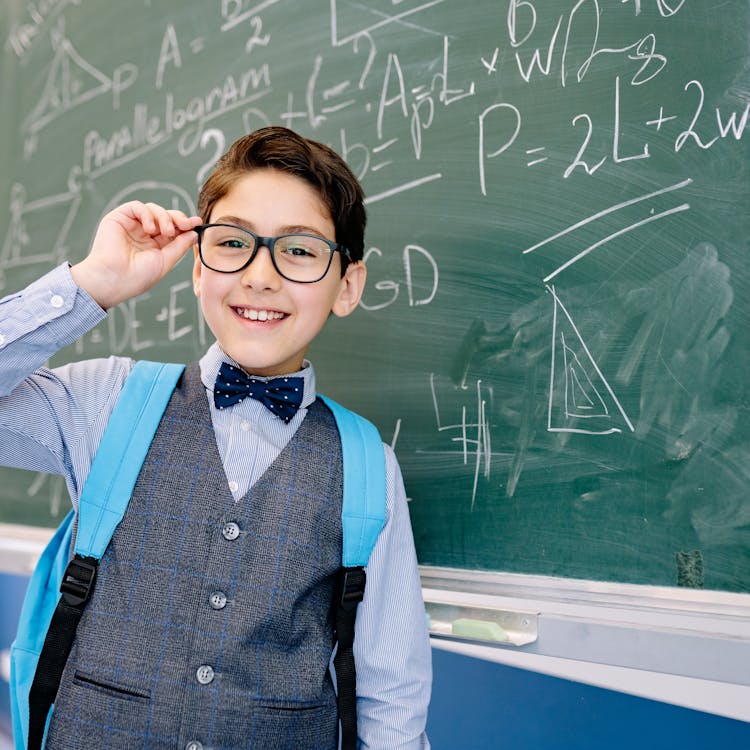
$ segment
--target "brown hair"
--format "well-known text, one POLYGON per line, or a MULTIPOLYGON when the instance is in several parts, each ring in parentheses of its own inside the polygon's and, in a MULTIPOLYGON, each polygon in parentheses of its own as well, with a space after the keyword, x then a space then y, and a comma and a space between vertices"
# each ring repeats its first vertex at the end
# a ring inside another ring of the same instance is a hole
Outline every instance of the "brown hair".
POLYGON ((272 168, 303 179, 313 187, 330 213, 336 232, 335 240, 349 250, 353 262, 363 259, 366 216, 363 191, 357 179, 341 156, 324 144, 307 139, 284 127, 270 126, 252 132, 235 141, 220 159, 200 190, 197 211, 204 221, 209 221, 214 204, 225 195, 240 176, 257 169, 272 168))

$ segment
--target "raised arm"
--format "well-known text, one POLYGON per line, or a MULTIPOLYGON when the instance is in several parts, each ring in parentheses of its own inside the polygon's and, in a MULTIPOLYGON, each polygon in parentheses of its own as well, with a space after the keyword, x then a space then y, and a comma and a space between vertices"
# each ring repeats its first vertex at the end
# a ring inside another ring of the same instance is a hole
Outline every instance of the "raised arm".
POLYGON ((0 465, 64 474, 75 503, 79 479, 85 475, 107 418, 133 360, 115 357, 72 364, 50 370, 43 365, 60 349, 72 343, 101 322, 109 308, 149 289, 169 272, 195 241, 194 228, 201 220, 151 204, 132 202, 109 212, 101 222, 88 257, 72 268, 65 263, 20 291, 0 300, 0 465))

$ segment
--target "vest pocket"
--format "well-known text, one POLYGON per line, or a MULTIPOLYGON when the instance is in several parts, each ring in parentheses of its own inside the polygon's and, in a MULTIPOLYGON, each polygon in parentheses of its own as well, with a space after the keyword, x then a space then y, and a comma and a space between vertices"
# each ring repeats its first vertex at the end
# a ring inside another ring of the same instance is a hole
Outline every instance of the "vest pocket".
POLYGON ((253 712, 253 738, 258 747, 292 747, 296 750, 316 749, 333 750, 337 749, 338 717, 335 703, 330 703, 301 705, 288 702, 263 702, 255 704, 253 712))
POLYGON ((73 679, 73 683, 82 687, 103 692, 110 696, 122 698, 127 700, 146 701, 150 701, 150 691, 132 686, 130 686, 103 679, 79 671, 75 671, 73 679))
POLYGON ((91 673, 73 670, 71 676, 66 680, 64 675, 60 691, 57 696, 51 718, 45 747, 59 749, 93 750, 135 748, 143 748, 149 735, 149 718, 151 711, 151 698, 148 689, 116 681, 91 673))

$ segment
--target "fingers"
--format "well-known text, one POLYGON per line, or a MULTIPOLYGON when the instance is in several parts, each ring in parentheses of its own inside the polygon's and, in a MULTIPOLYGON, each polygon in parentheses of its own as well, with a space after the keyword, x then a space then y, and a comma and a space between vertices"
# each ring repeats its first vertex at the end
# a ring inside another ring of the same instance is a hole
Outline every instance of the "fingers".
POLYGON ((166 209, 159 205, 151 202, 145 203, 138 201, 132 201, 116 209, 113 213, 120 211, 127 217, 135 222, 146 236, 154 238, 160 238, 167 242, 183 232, 190 232, 198 225, 202 223, 200 217, 195 216, 189 217, 183 212, 177 209, 166 209))
POLYGON ((168 213, 172 219, 176 227, 177 227, 182 231, 192 231, 197 226, 203 223, 201 217, 195 216, 189 217, 181 211, 177 210, 170 210, 168 213))

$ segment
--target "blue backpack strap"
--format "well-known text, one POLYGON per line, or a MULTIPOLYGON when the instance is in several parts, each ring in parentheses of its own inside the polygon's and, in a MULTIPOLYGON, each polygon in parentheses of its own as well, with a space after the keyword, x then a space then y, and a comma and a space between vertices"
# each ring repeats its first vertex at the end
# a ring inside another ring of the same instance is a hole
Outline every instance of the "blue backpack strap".
POLYGON ((357 750, 356 686, 356 674, 353 650, 357 606, 364 596, 366 580, 365 567, 385 521, 386 511, 386 489, 385 456, 380 436, 374 425, 330 399, 320 396, 335 417, 341 440, 343 467, 343 492, 342 525, 343 530, 342 563, 334 597, 334 614, 337 642, 337 649, 334 657, 342 750, 357 750))
MULTIPOLYGON (((43 745, 47 722, 74 639, 77 627, 94 585, 99 561, 125 512, 142 465, 164 411, 184 366, 149 362, 138 362, 129 375, 118 398, 95 456, 80 498, 74 555, 62 574, 60 585, 61 595, 46 621, 36 623, 36 628, 45 633, 44 642, 33 666, 33 677, 28 694, 28 750, 39 750, 43 745)), ((63 552, 67 558, 69 546, 63 552)))
POLYGON ((69 560, 72 542, 75 514, 72 508, 42 552, 28 584, 18 624, 16 637, 10 649, 10 702, 15 750, 25 750, 28 745, 29 707, 29 695, 48 628, 59 597, 59 585, 69 560))
POLYGON ((386 491, 385 458, 382 441, 376 427, 370 422, 327 397, 319 396, 334 415, 341 438, 343 458, 343 505, 342 514, 343 536, 342 567, 366 566, 372 549, 385 522, 385 501, 386 491))
POLYGON ((158 425, 176 384, 184 369, 184 365, 139 361, 132 370, 125 383, 111 416, 93 462, 80 499, 78 524, 76 538, 75 553, 84 557, 101 558, 126 510, 136 481, 158 425))

